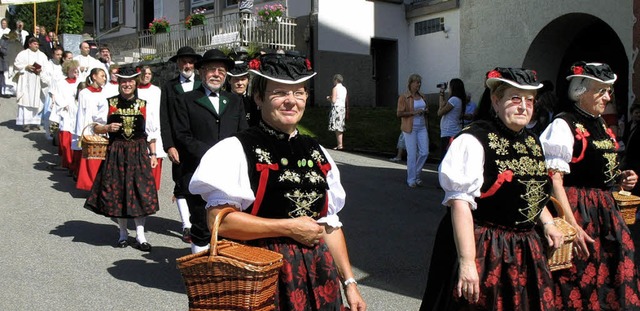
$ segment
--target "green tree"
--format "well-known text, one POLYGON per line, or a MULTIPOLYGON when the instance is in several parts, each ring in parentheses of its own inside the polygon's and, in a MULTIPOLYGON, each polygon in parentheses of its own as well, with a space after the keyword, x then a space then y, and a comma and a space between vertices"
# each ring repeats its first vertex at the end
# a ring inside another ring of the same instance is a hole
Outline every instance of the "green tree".
MULTIPOLYGON (((58 33, 73 33, 77 34, 81 33, 84 27, 83 4, 83 0, 61 0, 60 13, 60 17, 58 27, 58 33)), ((44 25, 48 31, 56 31, 56 21, 58 6, 58 1, 53 2, 39 3, 35 6, 37 7, 36 22, 39 25, 44 25)), ((16 5, 15 15, 9 15, 9 21, 11 29, 15 29, 15 20, 21 20, 24 22, 26 31, 33 32, 34 26, 34 16, 33 12, 34 8, 34 4, 16 5)))

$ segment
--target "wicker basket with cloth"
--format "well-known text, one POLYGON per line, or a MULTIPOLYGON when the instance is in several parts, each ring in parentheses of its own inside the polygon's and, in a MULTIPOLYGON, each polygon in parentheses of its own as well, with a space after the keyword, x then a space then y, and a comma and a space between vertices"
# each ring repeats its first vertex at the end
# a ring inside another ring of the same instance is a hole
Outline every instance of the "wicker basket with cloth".
POLYGON ((564 242, 557 250, 550 249, 548 253, 548 264, 551 272, 553 271, 570 268, 572 265, 572 253, 573 243, 577 234, 577 230, 566 221, 561 204, 556 198, 552 197, 550 199, 558 213, 558 217, 554 217, 554 222, 556 226, 564 235, 564 242))
POLYGON ((194 254, 181 257, 177 259, 177 265, 183 277, 189 301, 189 310, 274 310, 275 295, 278 284, 278 278, 279 270, 283 264, 283 255, 263 248, 253 247, 225 240, 218 240, 218 230, 221 223, 226 214, 237 211, 230 207, 221 210, 216 216, 212 229, 210 249, 194 254))
POLYGON ((107 137, 103 135, 93 134, 95 135, 86 135, 85 132, 87 128, 92 127, 92 128, 99 123, 91 123, 83 128, 81 135, 80 146, 82 149, 82 157, 89 159, 98 159, 105 160, 109 141, 107 137))
POLYGON ((620 191, 614 191, 613 196, 616 202, 622 216, 624 220, 627 225, 633 225, 636 221, 636 212, 637 208, 640 204, 640 197, 632 194, 627 191, 622 190, 620 191))

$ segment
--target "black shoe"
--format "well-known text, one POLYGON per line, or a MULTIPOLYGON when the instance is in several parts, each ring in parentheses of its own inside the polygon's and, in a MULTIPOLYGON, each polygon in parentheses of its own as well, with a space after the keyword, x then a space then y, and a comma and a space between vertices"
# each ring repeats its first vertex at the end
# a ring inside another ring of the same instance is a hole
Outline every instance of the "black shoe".
POLYGON ((30 131, 30 127, 28 125, 24 125, 22 131, 24 132, 28 132, 30 131))
POLYGON ((150 252, 152 248, 152 247, 148 242, 144 242, 139 244, 139 249, 142 251, 150 252))
POLYGON ((190 228, 184 228, 182 234, 182 241, 186 243, 191 243, 191 241, 190 228))
POLYGON ((125 240, 119 240, 116 246, 116 247, 121 248, 125 248, 129 246, 129 243, 127 239, 123 239, 125 240))

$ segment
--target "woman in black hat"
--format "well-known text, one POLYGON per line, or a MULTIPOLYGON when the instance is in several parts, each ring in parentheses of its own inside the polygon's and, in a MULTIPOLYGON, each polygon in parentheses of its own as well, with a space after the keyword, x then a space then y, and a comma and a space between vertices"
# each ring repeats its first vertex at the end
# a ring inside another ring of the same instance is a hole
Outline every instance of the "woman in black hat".
POLYGON ((637 175, 631 170, 620 171, 617 156, 618 143, 613 132, 606 125, 601 116, 611 99, 612 88, 617 77, 607 64, 578 62, 570 68, 568 96, 574 102, 567 112, 559 114, 541 135, 547 165, 553 173, 552 177, 554 196, 560 199, 568 222, 578 230, 576 248, 577 258, 573 259, 573 268, 558 271, 553 274, 561 310, 640 310, 640 290, 637 268, 634 262, 634 247, 630 232, 619 211, 612 195, 612 191, 633 189, 637 181, 637 175))
POLYGON ((429 270, 428 282, 420 310, 556 310, 552 279, 541 239, 535 231, 535 225, 543 228, 547 244, 555 248, 561 246, 563 235, 555 226, 551 215, 545 206, 551 191, 551 182, 544 164, 544 158, 539 139, 524 128, 531 119, 536 92, 541 86, 534 71, 517 68, 496 68, 487 74, 486 86, 491 90, 491 118, 473 122, 456 136, 442 162, 439 171, 440 184, 445 192, 443 203, 449 208, 438 229, 429 270))
POLYGON ((261 120, 259 124, 217 144, 205 154, 190 184, 190 192, 202 195, 207 201, 209 219, 212 220, 221 208, 231 206, 239 210, 226 216, 219 230, 221 236, 240 240, 281 253, 285 262, 281 269, 275 303, 277 310, 341 310, 343 305, 340 287, 343 287, 351 310, 365 310, 366 306, 360 294, 349 260, 341 223, 337 214, 344 207, 345 197, 338 169, 327 151, 313 139, 298 133, 297 126, 304 113, 308 96, 306 81, 315 75, 308 60, 295 54, 266 54, 249 62, 250 72, 254 74, 252 94, 261 111, 261 120))
POLYGON ((139 73, 132 68, 126 67, 120 69, 118 74, 119 90, 119 95, 107 99, 108 105, 106 124, 98 124, 94 126, 94 133, 109 135, 109 145, 106 157, 99 170, 89 196, 85 202, 84 207, 98 214, 118 219, 120 234, 116 247, 124 248, 129 246, 127 224, 127 219, 133 218, 136 226, 136 238, 138 248, 143 251, 151 251, 151 245, 147 242, 144 232, 144 227, 146 216, 153 214, 159 210, 156 188, 152 170, 157 164, 155 139, 147 140, 149 129, 157 128, 152 123, 153 118, 148 117, 146 102, 136 96, 136 77, 139 73))

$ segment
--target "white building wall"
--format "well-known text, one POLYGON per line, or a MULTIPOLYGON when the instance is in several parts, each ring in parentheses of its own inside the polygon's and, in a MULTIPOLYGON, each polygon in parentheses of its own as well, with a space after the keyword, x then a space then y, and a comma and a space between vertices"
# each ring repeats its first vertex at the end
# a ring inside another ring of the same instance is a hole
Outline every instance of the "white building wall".
POLYGON ((426 93, 434 93, 438 91, 436 84, 443 82, 447 82, 454 78, 460 78, 460 10, 456 9, 410 19, 409 23, 409 27, 407 35, 408 39, 408 57, 404 59, 400 58, 400 75, 402 82, 402 90, 406 89, 406 80, 410 74, 416 73, 422 76, 422 91, 426 93), (445 32, 441 31, 417 36, 415 34, 415 23, 435 18, 440 18, 444 18, 445 32))
MULTIPOLYGON (((566 14, 575 13, 585 13, 595 16, 604 21, 617 33, 624 46, 628 59, 632 60, 632 28, 634 21, 632 0, 615 1, 615 5, 610 1, 558 0, 516 1, 479 1, 461 0, 461 57, 461 75, 467 89, 477 93, 483 89, 483 75, 489 70, 497 66, 507 67, 512 66, 521 66, 531 43, 546 25, 557 18, 566 14)), ((593 49, 603 49, 607 48, 598 45, 598 39, 594 38, 593 49)))
POLYGON ((318 50, 331 51, 366 55, 370 54, 370 40, 374 32, 374 23, 373 14, 374 2, 362 0, 323 0, 319 2, 318 26, 318 50))
POLYGON ((154 0, 154 18, 166 17, 170 24, 175 24, 180 23, 180 12, 179 1, 171 0, 154 0))

